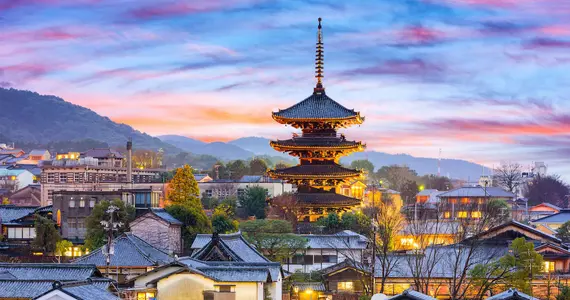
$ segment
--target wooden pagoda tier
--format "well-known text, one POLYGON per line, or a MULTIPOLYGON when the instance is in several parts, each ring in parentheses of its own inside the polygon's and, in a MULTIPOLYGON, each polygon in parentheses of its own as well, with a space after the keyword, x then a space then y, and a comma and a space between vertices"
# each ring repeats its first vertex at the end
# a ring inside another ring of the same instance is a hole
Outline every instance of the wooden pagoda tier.
POLYGON ((319 20, 316 62, 316 72, 317 83, 312 95, 298 103, 286 109, 280 110, 272 114, 273 119, 282 124, 286 124, 301 130, 301 135, 295 134, 292 139, 271 141, 270 145, 277 150, 299 158, 299 165, 287 168, 272 170, 267 173, 272 177, 284 180, 297 185, 298 192, 294 195, 296 206, 300 212, 298 216, 299 220, 314 221, 331 212, 340 212, 352 209, 361 204, 360 200, 335 193, 336 187, 342 183, 363 177, 363 171, 341 167, 338 162, 340 157, 355 152, 364 150, 365 146, 361 142, 353 141, 347 141, 343 135, 336 133, 338 129, 361 124, 364 120, 360 113, 341 105, 326 95, 322 82, 323 74, 323 48, 320 18, 319 20))

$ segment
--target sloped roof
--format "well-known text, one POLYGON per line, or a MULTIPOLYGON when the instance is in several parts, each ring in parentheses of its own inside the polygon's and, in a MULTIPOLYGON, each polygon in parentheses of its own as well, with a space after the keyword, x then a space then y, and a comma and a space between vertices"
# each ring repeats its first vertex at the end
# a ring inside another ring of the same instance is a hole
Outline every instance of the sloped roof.
POLYGON ((214 242, 223 249, 229 251, 225 254, 232 256, 235 261, 252 262, 269 262, 269 260, 260 253, 242 237, 241 231, 236 233, 228 234, 220 234, 218 240, 213 239, 211 234, 198 234, 193 242, 191 248, 193 252, 192 258, 199 258, 205 256, 210 247, 214 246, 214 242))
POLYGON ((15 279, 22 280, 48 280, 69 281, 86 279, 100 274, 95 265, 89 264, 62 264, 22 263, 0 263, 0 273, 11 274, 15 279))
POLYGON ((81 157, 105 158, 110 158, 114 157, 115 158, 122 159, 123 155, 117 151, 113 149, 107 148, 94 148, 81 153, 81 157))
POLYGON ((54 282, 51 289, 36 297, 35 299, 39 298, 60 292, 62 292, 74 298, 84 300, 114 300, 119 299, 118 297, 108 291, 107 287, 103 287, 98 284, 88 281, 86 282, 78 282, 66 283, 54 282))
POLYGON ((263 176, 259 175, 245 175, 241 177, 239 181, 241 182, 248 183, 255 183, 260 182, 263 176))
POLYGON ((535 208, 541 206, 546 206, 553 209, 560 211, 562 208, 559 207, 553 204, 547 202, 543 202, 539 204, 532 207, 533 208, 535 208))
POLYGON ((362 172, 358 170, 346 168, 341 166, 337 164, 331 164, 329 165, 299 165, 287 168, 272 170, 271 173, 277 175, 290 175, 311 176, 334 177, 360 176, 362 172))
POLYGON ((521 223, 513 220, 509 221, 511 222, 504 223, 488 230, 473 236, 467 239, 476 239, 488 234, 494 231, 496 231, 509 226, 513 226, 540 236, 546 239, 556 243, 558 244, 562 243, 560 239, 554 236, 550 235, 530 226, 521 223))
POLYGON ((510 192, 506 191, 499 187, 489 187, 485 188, 481 186, 465 186, 458 188, 440 194, 437 196, 441 198, 454 197, 493 197, 512 198, 516 198, 516 195, 510 192))
POLYGON ((345 230, 335 234, 320 234, 316 235, 312 234, 299 235, 308 239, 307 247, 313 249, 366 249, 367 243, 367 238, 362 235, 356 233, 349 230, 345 230))
POLYGON ((319 291, 326 291, 326 289, 323 283, 321 282, 293 282, 291 286, 294 288, 298 288, 300 292, 302 292, 306 290, 319 291))
POLYGON ((314 119, 318 120, 335 119, 345 119, 358 116, 358 113, 351 109, 346 108, 329 97, 324 93, 314 93, 302 101, 286 109, 273 113, 274 116, 289 119, 314 119))
POLYGON ((437 299, 427 295, 410 289, 406 289, 402 294, 396 295, 390 298, 387 299, 391 300, 435 300, 437 299))
POLYGON ((23 169, 14 169, 11 168, 7 169, 0 169, 0 176, 18 176, 23 173, 27 172, 32 173, 27 170, 23 169))
POLYGON ((165 209, 159 208, 153 208, 149 211, 161 219, 171 224, 176 225, 182 225, 183 223, 178 220, 168 213, 165 209))
MULTIPOLYGON (((114 244, 115 254, 111 257, 110 266, 124 267, 127 266, 153 266, 166 264, 174 260, 167 253, 154 247, 131 233, 125 233, 113 240, 114 244)), ((79 264, 89 264, 99 266, 106 266, 106 259, 102 252, 104 246, 95 250, 90 253, 75 260, 74 263, 79 264)))
POLYGON ((25 206, 19 207, 21 206, 7 205, 0 205, 0 220, 2 224, 10 223, 11 221, 19 219, 28 215, 35 212, 39 207, 37 206, 25 206))
POLYGON ((568 221, 570 221, 570 209, 559 209, 561 210, 557 213, 537 219, 531 222, 532 223, 555 223, 562 224, 568 221))
POLYGON ((486 299, 489 300, 540 300, 537 298, 535 298, 531 296, 521 292, 516 289, 510 289, 508 290, 493 296, 492 296, 486 299))
POLYGON ((43 155, 47 152, 49 155, 49 151, 45 149, 34 149, 29 152, 29 155, 43 155))
POLYGON ((320 207, 324 207, 329 206, 333 207, 338 206, 352 206, 357 205, 361 203, 360 199, 350 197, 332 192, 298 192, 293 195, 297 202, 301 203, 306 206, 314 205, 320 207))

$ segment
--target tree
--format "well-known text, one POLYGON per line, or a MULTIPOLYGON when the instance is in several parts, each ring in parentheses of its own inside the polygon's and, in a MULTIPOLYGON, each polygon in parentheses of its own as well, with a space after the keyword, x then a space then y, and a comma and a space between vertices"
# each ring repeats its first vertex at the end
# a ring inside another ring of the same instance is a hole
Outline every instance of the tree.
POLYGON ((293 194, 289 193, 284 193, 269 200, 269 216, 276 216, 280 219, 285 220, 291 223, 294 228, 296 228, 299 212, 300 210, 297 204, 297 198, 293 194))
POLYGON ((253 158, 249 163, 249 173, 252 175, 265 175, 268 169, 268 167, 267 163, 263 160, 259 158, 253 158))
POLYGON ((236 161, 229 162, 226 167, 227 167, 230 179, 238 180, 239 179, 245 175, 249 174, 249 168, 243 160, 234 160, 236 161))
POLYGON ((32 242, 33 247, 40 250, 44 253, 51 253, 55 251, 57 242, 61 239, 60 233, 56 227, 56 225, 53 221, 49 219, 36 214, 35 216, 34 227, 36 232, 36 236, 32 242))
POLYGON ((265 211, 266 205, 267 193, 268 193, 267 189, 257 186, 246 188, 243 196, 239 200, 240 205, 243 207, 247 216, 254 216, 258 219, 264 219, 266 215, 265 211))
POLYGON ((519 163, 509 162, 504 162, 494 170, 493 181, 499 186, 510 192, 515 193, 517 188, 520 184, 522 179, 522 167, 519 163))
POLYGON ((401 191, 404 184, 408 181, 415 181, 417 178, 417 173, 413 170, 412 170, 407 166, 392 165, 390 166, 385 166, 381 168, 377 171, 377 178, 385 179, 385 185, 387 185, 392 189, 399 191, 401 191))
POLYGON ((567 243, 569 243, 570 241, 570 221, 567 221, 559 227, 555 236, 562 240, 562 242, 567 243))
POLYGON ((90 216, 86 218, 86 225, 85 244, 86 248, 92 250, 100 247, 106 244, 106 239, 107 235, 103 225, 99 222, 103 220, 109 220, 110 218, 109 213, 107 212, 110 206, 114 206, 118 208, 118 210, 114 212, 114 218, 115 222, 121 222, 124 224, 112 235, 115 237, 130 230, 129 224, 135 217, 135 208, 130 205, 126 204, 122 201, 118 199, 111 201, 102 201, 95 205, 90 216))
POLYGON ((402 187, 402 189, 400 192, 401 197, 405 202, 405 204, 410 204, 415 202, 416 196, 419 192, 419 188, 416 182, 411 180, 407 180, 402 187))
POLYGON ((562 181, 558 175, 552 175, 548 176, 538 176, 528 184, 526 196, 528 199, 529 205, 536 205, 545 202, 553 204, 562 207, 567 207, 568 201, 566 196, 570 194, 569 189, 565 182, 562 181))
POLYGON ((373 176, 375 167, 369 160, 365 159, 363 160, 355 160, 351 162, 351 168, 360 170, 364 170, 369 176, 373 176))
POLYGON ((61 263, 61 256, 64 256, 67 251, 71 251, 71 250, 73 247, 73 243, 67 240, 61 240, 56 243, 55 251, 54 255, 55 254, 58 260, 58 263, 61 263))
POLYGON ((397 206, 390 203, 393 201, 381 201, 378 207, 377 212, 374 216, 374 222, 376 226, 377 235, 375 235, 378 246, 377 256, 379 260, 380 272, 381 277, 380 284, 380 293, 384 293, 384 289, 387 278, 388 278, 397 265, 397 258, 392 253, 394 249, 396 237, 402 231, 404 223, 404 219, 397 206))
POLYGON ((173 204, 165 207, 165 210, 176 219, 183 223, 182 236, 186 250, 190 248, 195 237, 198 233, 211 233, 212 226, 210 221, 199 204, 197 205, 190 201, 185 201, 185 202, 173 204))
POLYGON ((419 178, 419 183, 423 185, 425 189, 436 189, 440 191, 444 191, 449 190, 452 186, 452 184, 449 178, 443 176, 439 176, 431 174, 427 175, 425 175, 419 178))
POLYGON ((234 220, 227 214, 225 210, 216 208, 214 213, 212 216, 212 232, 222 234, 234 232, 238 231, 239 223, 235 220, 234 220))
POLYGON ((514 287, 527 293, 530 293, 532 286, 528 278, 533 278, 542 271, 543 265, 543 257, 535 251, 533 242, 528 242, 523 238, 517 238, 512 243, 510 247, 510 251, 501 258, 500 259, 500 264, 506 268, 510 268, 511 270, 505 278, 505 283, 510 287, 514 287))
POLYGON ((133 151, 132 158, 134 168, 144 169, 155 168, 160 168, 162 165, 163 157, 162 153, 149 150, 138 149, 133 151))
POLYGON ((247 221, 240 224, 240 230, 244 233, 244 237, 258 249, 264 253, 270 259, 274 261, 282 261, 291 257, 297 252, 307 247, 307 239, 298 235, 293 234, 292 227, 289 222, 282 220, 254 220, 250 221, 247 221))
POLYGON ((196 203, 196 204, 200 203, 199 199, 199 190, 198 185, 193 174, 191 166, 185 165, 181 168, 178 168, 173 178, 169 184, 169 190, 167 196, 168 201, 172 204, 185 202, 186 201, 191 201, 196 203))

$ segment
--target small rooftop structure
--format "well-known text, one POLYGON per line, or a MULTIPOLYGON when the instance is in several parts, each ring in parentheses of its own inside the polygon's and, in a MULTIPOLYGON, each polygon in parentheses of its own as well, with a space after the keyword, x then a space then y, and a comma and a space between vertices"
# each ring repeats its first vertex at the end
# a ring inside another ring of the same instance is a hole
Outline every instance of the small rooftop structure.
POLYGON ((9 223, 13 221, 34 213, 40 206, 24 206, 4 205, 0 205, 0 223, 4 224, 9 223))
POLYGON ((307 238, 308 242, 307 247, 311 249, 366 249, 368 241, 368 239, 364 236, 349 230, 345 230, 334 234, 306 234, 300 236, 307 238))
POLYGON ((561 225, 566 222, 570 220, 570 209, 559 209, 561 210, 557 213, 537 219, 531 222, 534 224, 552 224, 561 225))
POLYGON ((415 291, 411 289, 408 289, 398 295, 396 295, 390 298, 387 299, 391 300, 436 300, 436 299, 432 297, 419 292, 415 291))
POLYGON ((38 263, 0 263, 0 274, 2 274, 1 278, 20 280, 38 280, 67 281, 84 280, 93 277, 103 277, 94 264, 60 264, 38 263))
POLYGON ((472 197, 476 197, 483 198, 481 197, 500 198, 516 198, 516 195, 510 192, 506 191, 499 187, 483 187, 478 185, 476 186, 465 186, 458 188, 442 193, 437 196, 440 198, 453 198, 472 197))
POLYGON ((205 261, 211 260, 224 261, 249 262, 268 262, 270 261, 266 258, 244 239, 240 231, 236 233, 228 234, 198 234, 193 242, 191 248, 193 252, 192 258, 205 261))
POLYGON ((108 288, 95 283, 91 280, 75 282, 62 282, 56 281, 52 283, 52 288, 40 295, 34 298, 34 300, 55 300, 73 298, 71 299, 94 300, 115 300, 120 298, 109 292, 108 288))
POLYGON ((94 148, 81 153, 81 157, 90 157, 102 159, 109 158, 113 158, 122 159, 123 155, 117 151, 113 149, 107 148, 94 148))
POLYGON ((499 294, 487 298, 487 300, 540 300, 537 298, 535 298, 531 296, 521 292, 516 289, 508 289, 508 290, 499 294))

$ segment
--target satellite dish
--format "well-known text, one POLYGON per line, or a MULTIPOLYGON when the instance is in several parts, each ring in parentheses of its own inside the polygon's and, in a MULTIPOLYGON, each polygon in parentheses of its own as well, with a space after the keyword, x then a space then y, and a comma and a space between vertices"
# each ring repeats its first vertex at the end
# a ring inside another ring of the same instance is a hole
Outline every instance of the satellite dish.
POLYGON ((372 296, 371 300, 386 300, 389 298, 386 295, 382 294, 376 294, 372 296))

